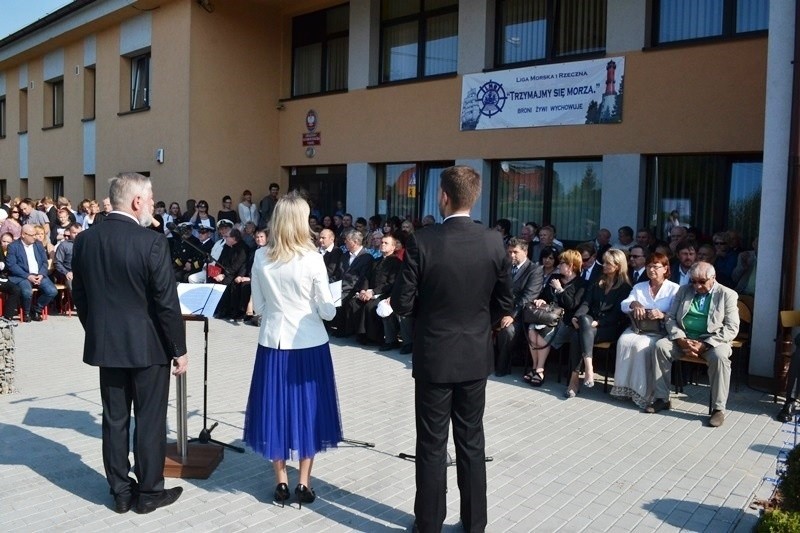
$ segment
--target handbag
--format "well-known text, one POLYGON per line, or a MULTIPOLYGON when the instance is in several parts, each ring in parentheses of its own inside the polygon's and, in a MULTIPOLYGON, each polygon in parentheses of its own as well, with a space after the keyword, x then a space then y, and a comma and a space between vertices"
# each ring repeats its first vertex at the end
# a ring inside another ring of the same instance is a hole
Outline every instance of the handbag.
POLYGON ((208 279, 212 279, 219 275, 223 273, 223 268, 218 265, 214 265, 211 264, 207 265, 207 277, 208 279))
POLYGON ((631 328, 634 333, 641 334, 664 334, 666 333, 663 319, 646 319, 648 318, 638 319, 634 318, 633 313, 629 312, 628 314, 631 322, 631 328))
POLYGON ((526 323, 551 327, 557 326, 564 313, 564 309, 552 303, 546 305, 541 307, 536 307, 532 303, 525 306, 523 310, 523 321, 526 323))

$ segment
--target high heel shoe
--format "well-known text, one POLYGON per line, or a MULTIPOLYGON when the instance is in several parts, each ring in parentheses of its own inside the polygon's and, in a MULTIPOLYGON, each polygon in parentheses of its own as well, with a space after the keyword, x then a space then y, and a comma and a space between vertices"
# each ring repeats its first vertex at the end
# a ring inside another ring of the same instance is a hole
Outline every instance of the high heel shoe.
POLYGON ((280 483, 276 486, 273 497, 274 501, 281 503, 281 507, 285 507, 285 501, 289 500, 290 496, 289 488, 287 483, 280 483))
POLYGON ((302 503, 312 503, 315 499, 315 492, 310 488, 302 484, 298 484, 295 489, 295 495, 299 504, 299 508, 302 508, 302 503))

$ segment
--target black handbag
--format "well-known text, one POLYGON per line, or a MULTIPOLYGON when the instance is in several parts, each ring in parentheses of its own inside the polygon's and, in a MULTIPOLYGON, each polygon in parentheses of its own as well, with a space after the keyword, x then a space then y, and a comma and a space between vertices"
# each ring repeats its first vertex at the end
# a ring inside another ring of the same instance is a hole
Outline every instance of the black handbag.
POLYGON ((634 318, 633 313, 630 311, 629 316, 631 323, 631 328, 634 333, 641 334, 665 334, 664 319, 638 319, 634 318))
POLYGON ((523 319, 524 323, 553 327, 557 326, 564 313, 564 309, 552 303, 541 307, 537 307, 532 304, 526 305, 523 311, 523 319))

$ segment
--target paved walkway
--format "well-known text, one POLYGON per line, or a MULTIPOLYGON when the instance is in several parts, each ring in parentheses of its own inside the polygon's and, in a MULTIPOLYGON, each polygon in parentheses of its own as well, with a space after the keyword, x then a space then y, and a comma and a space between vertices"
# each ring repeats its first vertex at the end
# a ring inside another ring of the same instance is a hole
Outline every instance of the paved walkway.
MULTIPOLYGON (((167 486, 183 485, 185 492, 177 504, 146 515, 115 515, 103 474, 97 370, 81 363, 82 331, 76 318, 51 316, 46 322, 20 325, 16 330, 18 394, 0 396, 0 531, 246 531, 405 531, 413 522, 414 465, 397 454, 414 452, 413 392, 409 357, 391 351, 388 355, 334 339, 333 353, 345 433, 348 438, 375 442, 374 449, 345 445, 319 456, 312 475, 318 501, 300 510, 295 505, 283 509, 270 502, 274 484, 269 463, 253 453, 226 452, 222 463, 208 480, 167 480, 167 486)), ((569 401, 561 397, 563 387, 550 378, 536 391, 513 375, 489 381, 485 422, 487 435, 489 523, 488 531, 750 531, 758 515, 747 507, 754 497, 768 496, 772 486, 762 478, 774 475, 777 452, 790 437, 771 416, 776 410, 769 396, 743 387, 731 397, 726 425, 714 430, 703 425, 707 399, 706 386, 689 386, 668 414, 645 415, 631 403, 613 400, 598 386, 569 401)), ((218 422, 213 438, 241 445, 243 417, 257 338, 257 328, 211 321, 209 357, 209 423, 218 422)), ((202 426, 202 323, 189 323, 191 365, 189 379, 189 436, 196 436, 202 426)), ((450 469, 446 531, 460 531, 455 468, 450 469)), ((175 414, 171 407, 169 437, 175 439, 175 414)), ((296 483, 296 470, 290 470, 290 482, 296 483)))

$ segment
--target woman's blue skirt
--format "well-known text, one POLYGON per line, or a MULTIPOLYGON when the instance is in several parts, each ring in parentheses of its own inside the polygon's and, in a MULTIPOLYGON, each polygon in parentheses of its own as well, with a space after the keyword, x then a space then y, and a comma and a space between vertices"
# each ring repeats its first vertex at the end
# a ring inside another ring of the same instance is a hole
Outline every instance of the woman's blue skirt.
POLYGON ((258 346, 245 417, 244 440, 253 450, 270 460, 280 460, 313 458, 316 453, 336 446, 342 439, 341 421, 330 349, 327 342, 320 346, 302 349, 284 350, 258 346))

